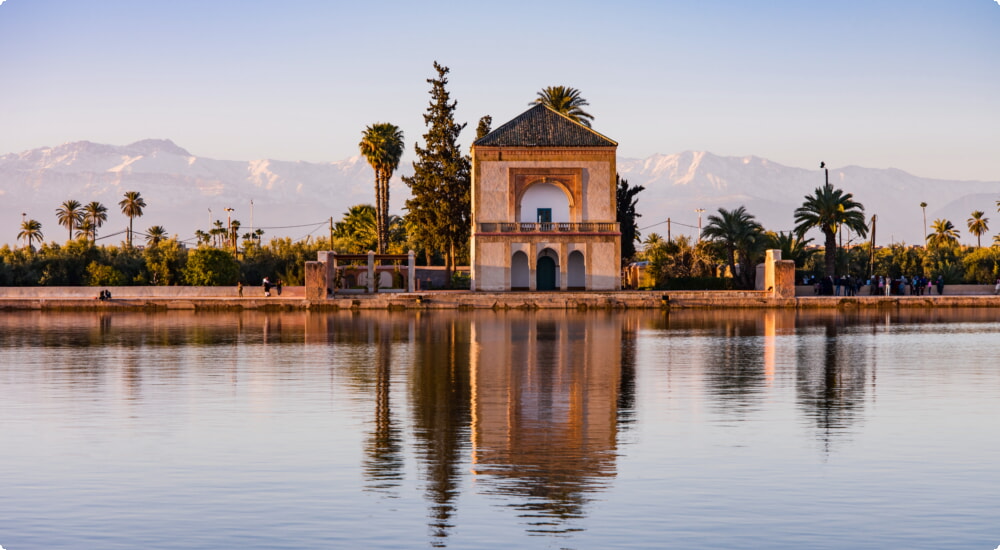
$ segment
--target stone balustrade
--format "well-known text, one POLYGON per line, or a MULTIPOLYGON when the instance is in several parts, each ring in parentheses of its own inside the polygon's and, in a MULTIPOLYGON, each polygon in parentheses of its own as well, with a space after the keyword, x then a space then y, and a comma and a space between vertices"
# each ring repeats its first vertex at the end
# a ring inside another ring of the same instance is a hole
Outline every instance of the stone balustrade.
POLYGON ((485 222, 477 224, 477 233, 501 233, 505 234, 526 233, 619 233, 619 224, 615 222, 541 222, 537 223, 529 222, 485 222))

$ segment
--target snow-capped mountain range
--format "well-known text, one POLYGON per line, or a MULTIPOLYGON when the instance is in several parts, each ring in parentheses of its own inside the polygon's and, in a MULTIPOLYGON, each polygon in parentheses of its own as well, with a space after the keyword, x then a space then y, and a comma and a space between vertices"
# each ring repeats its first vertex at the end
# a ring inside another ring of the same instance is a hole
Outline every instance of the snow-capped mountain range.
MULTIPOLYGON (((23 213, 41 222, 46 239, 61 242, 69 235, 56 221, 55 211, 65 200, 99 201, 108 207, 108 220, 97 236, 115 234, 129 225, 117 206, 126 191, 139 191, 147 203, 143 216, 134 221, 137 233, 153 225, 161 225, 183 240, 192 239, 196 229, 208 230, 215 219, 226 223, 227 207, 242 224, 241 232, 263 227, 266 236, 326 236, 330 217, 337 221, 351 205, 373 202, 373 171, 360 155, 339 162, 315 163, 266 160, 242 161, 218 160, 194 156, 169 140, 146 140, 121 147, 83 141, 0 156, 0 243, 15 244, 23 213)), ((705 152, 685 152, 639 159, 618 159, 618 172, 632 184, 646 187, 639 195, 640 226, 644 235, 654 231, 667 236, 666 218, 671 218, 671 235, 696 233, 698 215, 694 210, 704 208, 703 222, 720 207, 731 208, 743 205, 769 230, 791 230, 794 210, 807 194, 824 183, 824 171, 788 167, 757 157, 724 157, 705 152)), ((867 216, 878 214, 877 243, 897 242, 922 243, 923 221, 920 202, 927 202, 927 224, 938 218, 950 219, 962 232, 963 242, 973 244, 964 223, 974 209, 995 213, 1000 194, 1000 181, 988 182, 937 180, 918 177, 899 170, 849 167, 830 170, 830 181, 864 204, 867 216)), ((398 177, 412 173, 412 164, 404 161, 392 180, 390 210, 400 214, 409 190, 398 177)), ((988 242, 1000 227, 1000 215, 996 217, 988 242)), ((123 237, 117 236, 105 242, 118 243, 123 237)))

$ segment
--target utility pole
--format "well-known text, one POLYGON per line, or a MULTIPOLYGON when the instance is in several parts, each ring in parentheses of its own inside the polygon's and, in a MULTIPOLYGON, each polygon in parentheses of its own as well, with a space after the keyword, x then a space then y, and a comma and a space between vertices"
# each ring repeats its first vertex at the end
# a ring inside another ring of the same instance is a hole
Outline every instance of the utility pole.
POLYGON ((334 225, 332 215, 329 220, 329 247, 330 251, 334 251, 333 250, 334 225))
POLYGON ((672 240, 671 233, 671 220, 668 216, 667 222, 668 236, 668 240, 666 241, 670 242, 672 240))
POLYGON ((251 237, 250 240, 253 241, 254 239, 254 213, 253 215, 254 203, 252 199, 249 201, 250 205, 250 233, 251 237))
POLYGON ((699 208, 694 211, 698 213, 698 235, 697 242, 700 242, 702 238, 702 213, 706 210, 703 208, 699 208))

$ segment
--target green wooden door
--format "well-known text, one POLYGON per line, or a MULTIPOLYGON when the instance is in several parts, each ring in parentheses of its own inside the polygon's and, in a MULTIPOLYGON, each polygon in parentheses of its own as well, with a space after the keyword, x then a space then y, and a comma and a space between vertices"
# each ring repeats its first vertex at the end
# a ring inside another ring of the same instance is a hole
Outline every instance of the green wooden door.
POLYGON ((536 269, 536 289, 540 291, 550 291, 556 289, 556 264, 554 259, 550 257, 544 256, 538 259, 536 269))

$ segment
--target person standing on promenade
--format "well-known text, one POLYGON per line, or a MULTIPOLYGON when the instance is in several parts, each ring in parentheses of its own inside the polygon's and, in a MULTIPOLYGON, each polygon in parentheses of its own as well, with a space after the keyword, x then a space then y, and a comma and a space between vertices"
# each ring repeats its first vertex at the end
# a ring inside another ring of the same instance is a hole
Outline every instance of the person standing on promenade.
POLYGON ((282 286, 283 284, 281 279, 278 279, 275 286, 276 290, 278 296, 281 296, 282 292, 282 286))
POLYGON ((1000 295, 1000 278, 998 278, 996 282, 995 289, 995 295, 1000 295))
POLYGON ((262 284, 265 298, 270 296, 271 283, 269 277, 264 277, 262 284))
POLYGON ((936 285, 937 287, 938 295, 943 295, 943 291, 944 285, 943 276, 939 275, 937 279, 936 285))
POLYGON ((238 281, 237 286, 238 293, 238 297, 242 298, 243 296, 243 285, 241 281, 238 281))

